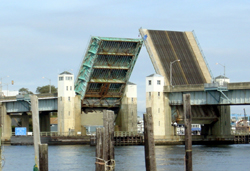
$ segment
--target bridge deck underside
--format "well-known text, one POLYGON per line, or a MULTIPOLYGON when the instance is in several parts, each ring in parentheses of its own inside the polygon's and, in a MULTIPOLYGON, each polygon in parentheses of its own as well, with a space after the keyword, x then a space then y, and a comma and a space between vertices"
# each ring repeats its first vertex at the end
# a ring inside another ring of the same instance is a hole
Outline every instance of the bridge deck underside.
POLYGON ((83 100, 82 107, 120 107, 120 100, 124 93, 126 85, 129 79, 136 61, 142 45, 142 39, 126 39, 112 38, 92 37, 89 47, 81 66, 75 86, 76 93, 81 95, 83 100))
MULTIPOLYGON (((192 119, 192 123, 199 124, 210 124, 218 119, 219 115, 219 111, 217 106, 215 105, 211 106, 193 106, 191 107, 192 119)), ((183 112, 184 114, 183 107, 184 106, 172 106, 171 108, 172 118, 172 122, 176 122, 179 124, 184 124, 184 117, 183 112)))
POLYGON ((161 71, 165 73, 158 73, 166 76, 169 81, 170 77, 170 63, 176 60, 180 59, 180 61, 172 65, 172 85, 196 84, 200 84, 206 82, 196 57, 191 47, 188 39, 185 32, 168 31, 148 30, 149 36, 151 40, 156 51, 157 55, 154 55, 159 57, 160 63, 159 65, 162 65, 163 71, 161 71))

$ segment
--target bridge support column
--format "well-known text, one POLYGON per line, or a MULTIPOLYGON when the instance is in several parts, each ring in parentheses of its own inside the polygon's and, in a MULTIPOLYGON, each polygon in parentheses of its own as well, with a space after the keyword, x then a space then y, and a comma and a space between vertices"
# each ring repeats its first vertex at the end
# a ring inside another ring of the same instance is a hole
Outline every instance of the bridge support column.
POLYGON ((172 123, 172 119, 171 106, 169 104, 169 100, 168 95, 163 98, 165 98, 164 100, 165 112, 164 110, 165 114, 165 135, 167 140, 174 140, 175 138, 175 128, 172 126, 171 121, 172 123))
POLYGON ((40 127, 40 132, 50 132, 50 112, 43 112, 39 115, 40 127))
POLYGON ((231 131, 230 116, 230 106, 219 106, 218 108, 220 113, 220 117, 219 117, 218 121, 211 125, 212 126, 211 129, 211 134, 215 136, 219 136, 223 138, 225 136, 229 136, 231 135, 231 131))
POLYGON ((1 138, 3 141, 10 140, 10 139, 12 135, 11 124, 11 119, 10 115, 7 115, 6 108, 5 104, 4 103, 0 103, 0 108, 1 124, 3 125, 2 128, 2 138, 1 138))
POLYGON ((81 132, 81 128, 82 130, 81 125, 81 97, 80 95, 76 95, 74 100, 74 104, 75 120, 75 132, 81 132))
POLYGON ((116 119, 116 125, 120 126, 119 127, 119 131, 137 132, 137 85, 136 85, 132 83, 128 83, 126 87, 125 94, 123 98, 122 97, 121 107, 117 118, 116 119))
POLYGON ((209 125, 204 125, 201 130, 202 130, 201 134, 204 135, 205 138, 210 138, 216 140, 217 140, 232 139, 231 131, 230 114, 230 106, 218 106, 218 112, 219 118, 218 116, 218 121, 215 122, 209 125))
POLYGON ((27 113, 23 113, 21 119, 21 121, 22 127, 26 127, 27 133, 29 130, 29 117, 27 113))

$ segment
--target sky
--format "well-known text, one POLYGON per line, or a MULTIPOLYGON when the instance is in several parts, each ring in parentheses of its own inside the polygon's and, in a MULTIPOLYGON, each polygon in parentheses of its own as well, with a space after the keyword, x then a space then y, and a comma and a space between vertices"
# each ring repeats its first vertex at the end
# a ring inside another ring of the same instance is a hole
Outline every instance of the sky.
MULTIPOLYGON (((74 0, 69 1, 63 0, 44 1, 22 0, 0 0, 0 76, 4 85, 3 89, 7 89, 7 83, 9 90, 18 90, 23 87, 35 92, 38 86, 44 86, 49 84, 49 79, 51 79, 51 84, 57 86, 57 78, 58 74, 66 70, 73 73, 76 77, 91 36, 133 38, 138 38, 140 27, 147 29, 181 31, 192 31, 194 30, 212 73, 214 77, 224 74, 223 66, 215 64, 217 63, 224 65, 226 69, 226 76, 233 82, 250 82, 249 74, 250 70, 248 57, 250 53, 250 48, 249 44, 250 40, 250 1, 244 0, 220 0, 186 0, 180 1, 160 0, 156 1, 150 0, 137 0, 133 1, 129 0, 111 0, 101 1, 94 0, 90 1, 74 0), (10 85, 12 80, 14 80, 14 85, 10 85)), ((139 113, 145 112, 145 80, 147 76, 155 72, 145 47, 143 46, 131 76, 130 81, 138 85, 138 109, 139 113)), ((231 113, 243 113, 243 108, 250 112, 250 107, 246 106, 237 106, 231 108, 231 113)))

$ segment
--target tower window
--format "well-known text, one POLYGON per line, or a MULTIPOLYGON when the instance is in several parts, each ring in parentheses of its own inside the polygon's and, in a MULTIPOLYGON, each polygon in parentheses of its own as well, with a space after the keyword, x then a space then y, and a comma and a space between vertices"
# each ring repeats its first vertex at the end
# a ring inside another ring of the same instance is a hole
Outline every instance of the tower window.
POLYGON ((133 102, 133 98, 131 98, 132 103, 133 102))
POLYGON ((158 92, 158 96, 160 96, 160 92, 158 92))
POLYGON ((72 86, 70 86, 70 90, 72 90, 72 86))
POLYGON ((157 80, 157 85, 161 85, 161 80, 157 80))
POLYGON ((68 97, 68 101, 70 101, 70 97, 68 97))
POLYGON ((160 108, 158 108, 158 113, 160 113, 160 108))
POLYGON ((66 86, 66 91, 68 91, 68 86, 66 86))
POLYGON ((59 81, 63 81, 63 77, 59 77, 59 81))
POLYGON ((148 84, 151 85, 151 80, 150 81, 149 79, 148 84))
POLYGON ((66 77, 66 80, 72 80, 72 77, 66 77))
POLYGON ((159 122, 159 127, 160 125, 160 120, 159 122))

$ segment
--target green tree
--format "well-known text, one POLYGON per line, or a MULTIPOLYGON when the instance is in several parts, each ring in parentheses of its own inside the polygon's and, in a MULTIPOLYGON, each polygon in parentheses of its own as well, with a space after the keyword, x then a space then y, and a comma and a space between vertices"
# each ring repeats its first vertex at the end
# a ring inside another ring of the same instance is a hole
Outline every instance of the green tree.
MULTIPOLYGON (((50 85, 45 85, 47 86, 38 87, 37 86, 36 93, 41 94, 45 93, 49 93, 50 89, 50 85)), ((51 85, 51 93, 57 93, 57 88, 53 85, 51 85)))
POLYGON ((24 94, 33 94, 33 92, 31 90, 30 92, 28 88, 20 88, 19 91, 19 93, 24 94))

